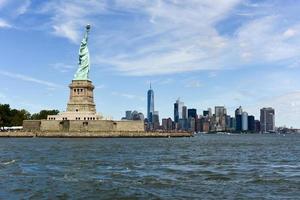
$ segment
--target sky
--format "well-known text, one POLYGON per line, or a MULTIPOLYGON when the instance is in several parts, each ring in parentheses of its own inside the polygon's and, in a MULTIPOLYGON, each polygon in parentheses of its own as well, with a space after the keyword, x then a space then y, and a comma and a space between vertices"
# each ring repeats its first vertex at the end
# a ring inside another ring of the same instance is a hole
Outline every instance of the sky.
POLYGON ((126 110, 137 110, 146 114, 146 95, 150 81, 155 94, 155 110, 159 110, 160 118, 173 117, 173 104, 179 97, 188 108, 196 108, 199 114, 209 107, 226 106, 228 114, 233 115, 235 109, 241 105, 245 111, 259 119, 259 112, 261 107, 274 107, 276 114, 276 126, 300 127, 300 1, 296 0, 127 0, 0 0, 0 103, 9 103, 13 108, 26 109, 32 113, 45 109, 58 109, 64 112, 69 96, 69 86, 78 66, 78 51, 86 24, 91 24, 89 47, 91 62, 90 78, 95 86, 95 100, 97 111, 105 116, 119 119, 124 116, 126 110))

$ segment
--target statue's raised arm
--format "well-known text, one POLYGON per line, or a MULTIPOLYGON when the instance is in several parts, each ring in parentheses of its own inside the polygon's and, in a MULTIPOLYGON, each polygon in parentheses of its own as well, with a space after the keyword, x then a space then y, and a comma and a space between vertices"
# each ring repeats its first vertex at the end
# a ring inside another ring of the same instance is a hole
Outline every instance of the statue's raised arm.
POLYGON ((82 39, 79 51, 79 56, 78 69, 75 75, 73 80, 89 80, 90 61, 88 47, 88 36, 91 26, 88 24, 86 27, 84 38, 82 39))

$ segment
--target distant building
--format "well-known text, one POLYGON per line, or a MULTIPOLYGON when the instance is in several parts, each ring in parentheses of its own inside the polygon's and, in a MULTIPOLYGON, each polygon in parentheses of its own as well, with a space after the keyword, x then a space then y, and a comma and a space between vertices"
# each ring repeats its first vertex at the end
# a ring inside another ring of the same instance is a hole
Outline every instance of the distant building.
POLYGON ((237 132, 241 132, 242 130, 242 116, 243 110, 242 112, 242 108, 241 106, 235 110, 235 117, 236 121, 235 119, 236 123, 235 129, 237 132))
POLYGON ((177 123, 179 122, 179 119, 182 119, 182 110, 184 109, 182 109, 184 105, 184 103, 179 100, 181 99, 178 99, 174 104, 174 122, 177 123))
POLYGON ((153 128, 155 130, 161 129, 160 128, 159 113, 158 111, 154 111, 153 116, 152 114, 153 118, 153 122, 152 120, 153 128))
POLYGON ((188 128, 188 120, 186 119, 179 119, 178 125, 178 129, 181 130, 182 130, 186 131, 188 128))
POLYGON ((261 127, 260 122, 259 120, 255 120, 255 133, 259 133, 261 131, 261 127))
POLYGON ((262 108, 260 111, 260 120, 261 132, 266 133, 266 132, 275 131, 275 110, 273 108, 269 107, 270 108, 262 108))
POLYGON ((248 116, 248 131, 254 133, 255 131, 255 117, 253 115, 249 115, 251 116, 248 116))
POLYGON ((240 107, 236 109, 235 112, 235 116, 240 115, 242 115, 243 111, 241 106, 238 106, 240 107))
POLYGON ((248 113, 247 112, 243 112, 242 115, 242 131, 247 131, 248 129, 248 113))
POLYGON ((227 112, 225 107, 223 106, 215 106, 215 118, 214 122, 215 122, 214 128, 215 126, 215 131, 225 131, 226 129, 226 118, 227 112))
POLYGON ((196 125, 195 127, 196 123, 195 124, 196 120, 196 119, 192 117, 188 118, 188 128, 187 126, 188 131, 195 132, 196 130, 196 125))
POLYGON ((150 83, 150 88, 147 93, 147 114, 148 124, 150 127, 153 122, 154 106, 154 91, 153 91, 150 83))
POLYGON ((131 117, 129 117, 133 120, 144 120, 144 117, 143 113, 136 111, 134 111, 131 113, 131 117))
POLYGON ((209 111, 208 110, 204 110, 203 113, 204 118, 205 117, 209 117, 209 111))
POLYGON ((132 120, 132 111, 126 111, 125 114, 125 119, 130 120, 132 120))
POLYGON ((136 111, 126 111, 125 113, 125 117, 122 118, 122 120, 140 120, 144 121, 144 114, 135 110, 136 111))
POLYGON ((236 130, 237 132, 241 132, 242 130, 242 116, 243 115, 240 114, 236 115, 236 130))
POLYGON ((230 130, 232 131, 236 129, 236 118, 232 117, 230 117, 230 130))
POLYGON ((164 118, 166 119, 162 119, 162 126, 163 130, 172 130, 173 128, 173 122, 171 118, 164 118))
POLYGON ((215 116, 218 117, 222 117, 226 115, 227 113, 226 108, 223 106, 215 106, 215 116))
POLYGON ((196 119, 197 117, 197 110, 193 108, 192 109, 188 109, 188 118, 192 118, 196 119))
POLYGON ((182 106, 182 119, 187 119, 188 118, 187 115, 188 114, 187 111, 187 106, 182 106))

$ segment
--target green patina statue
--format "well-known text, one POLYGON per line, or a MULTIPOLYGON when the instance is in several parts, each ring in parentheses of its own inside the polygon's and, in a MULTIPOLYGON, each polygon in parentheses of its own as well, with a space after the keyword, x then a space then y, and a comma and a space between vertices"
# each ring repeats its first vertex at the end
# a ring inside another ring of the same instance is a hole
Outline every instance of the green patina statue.
POLYGON ((75 75, 73 80, 89 80, 90 61, 89 57, 88 44, 88 34, 90 30, 91 26, 88 24, 86 27, 86 31, 83 39, 82 39, 79 51, 79 60, 78 64, 79 66, 77 71, 75 75))

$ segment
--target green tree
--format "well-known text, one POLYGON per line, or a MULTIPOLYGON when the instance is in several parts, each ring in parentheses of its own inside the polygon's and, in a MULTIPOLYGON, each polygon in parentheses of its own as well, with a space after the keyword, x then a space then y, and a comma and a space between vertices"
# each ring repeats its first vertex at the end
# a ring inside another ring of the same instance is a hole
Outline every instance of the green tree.
POLYGON ((47 116, 50 115, 56 115, 60 112, 57 110, 42 110, 38 113, 36 113, 31 116, 31 119, 36 120, 47 119, 47 116))
POLYGON ((8 104, 0 104, 0 126, 2 127, 6 126, 10 126, 10 110, 11 112, 10 105, 8 104))
POLYGON ((27 111, 23 109, 21 110, 12 109, 14 110, 11 110, 10 117, 10 125, 13 126, 21 126, 23 124, 23 120, 31 119, 30 118, 30 113, 27 111))

